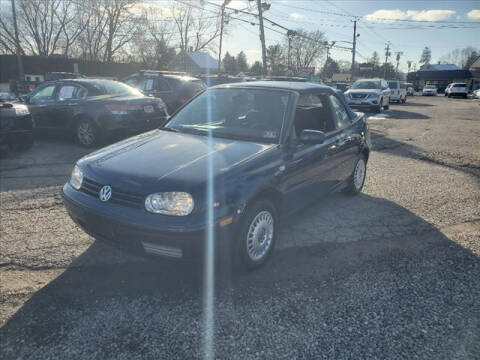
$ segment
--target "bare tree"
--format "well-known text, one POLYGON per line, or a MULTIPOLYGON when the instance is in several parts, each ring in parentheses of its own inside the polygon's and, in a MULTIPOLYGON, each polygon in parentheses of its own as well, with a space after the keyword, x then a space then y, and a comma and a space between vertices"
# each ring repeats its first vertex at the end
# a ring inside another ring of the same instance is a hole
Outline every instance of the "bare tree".
MULTIPOLYGON (((320 31, 306 31, 299 29, 296 33, 291 49, 292 57, 292 67, 297 71, 301 68, 316 66, 324 54, 326 47, 326 39, 324 33, 320 31)), ((287 43, 284 47, 288 47, 287 43)))
POLYGON ((214 50, 213 46, 214 42, 220 35, 220 14, 211 16, 211 13, 207 13, 201 9, 195 8, 187 4, 175 3, 171 5, 171 13, 176 25, 178 36, 179 34, 179 48, 183 51, 198 51, 206 49, 214 50))
POLYGON ((153 69, 166 67, 173 59, 176 53, 175 49, 172 45, 176 31, 176 26, 174 21, 169 18, 170 11, 154 6, 147 6, 142 12, 139 22, 139 28, 143 30, 137 32, 131 43, 131 52, 134 56, 134 59, 143 63, 148 67, 153 69))
POLYGON ((83 0, 83 4, 84 12, 80 18, 79 26, 82 28, 82 32, 78 36, 78 42, 73 51, 75 55, 87 60, 105 61, 109 62, 114 60, 115 56, 123 51, 126 52, 126 46, 135 36, 138 29, 137 17, 133 11, 133 8, 138 0, 83 0))

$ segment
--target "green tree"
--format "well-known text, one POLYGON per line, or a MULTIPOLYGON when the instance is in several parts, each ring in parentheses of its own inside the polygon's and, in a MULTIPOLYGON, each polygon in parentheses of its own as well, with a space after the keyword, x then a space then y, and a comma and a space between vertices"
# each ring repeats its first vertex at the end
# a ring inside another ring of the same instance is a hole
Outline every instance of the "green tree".
POLYGON ((322 74, 324 78, 326 78, 331 79, 334 73, 339 73, 340 71, 340 67, 338 63, 334 60, 332 58, 328 58, 324 66, 324 68, 322 74))
POLYGON ((247 58, 244 52, 242 51, 239 53, 238 54, 236 59, 237 65, 237 70, 240 72, 248 72, 248 65, 247 58))
POLYGON ((375 51, 374 51, 371 58, 369 60, 370 63, 373 64, 374 69, 378 67, 380 63, 380 61, 379 54, 375 51))
POLYGON ((236 74, 237 72, 237 61, 235 57, 230 55, 229 52, 227 52, 224 57, 222 61, 223 65, 224 71, 229 74, 236 74))
POLYGON ((431 59, 432 55, 431 54, 431 50, 429 47, 425 47, 422 52, 420 60, 420 63, 424 65, 424 66, 430 64, 431 59))
POLYGON ((250 70, 251 74, 255 76, 261 76, 262 74, 263 67, 262 62, 258 61, 255 61, 250 70))

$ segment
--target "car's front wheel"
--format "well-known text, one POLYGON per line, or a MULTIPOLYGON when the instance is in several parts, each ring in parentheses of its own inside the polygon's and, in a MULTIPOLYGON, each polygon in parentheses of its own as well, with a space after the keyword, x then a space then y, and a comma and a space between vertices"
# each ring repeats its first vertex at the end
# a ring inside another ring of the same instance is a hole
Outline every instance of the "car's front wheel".
POLYGON ((344 191, 347 195, 355 195, 361 192, 363 188, 365 180, 366 174, 366 158, 362 155, 357 161, 351 176, 350 177, 347 182, 347 186, 344 191))
POLYGON ((92 147, 100 143, 100 132, 97 126, 91 120, 87 119, 80 119, 76 125, 76 137, 78 141, 82 146, 87 147, 92 147))
POLYGON ((248 207, 242 219, 239 243, 241 248, 240 251, 243 265, 248 269, 253 269, 258 267, 265 263, 274 249, 277 229, 277 220, 276 209, 270 201, 266 200, 261 200, 248 207))

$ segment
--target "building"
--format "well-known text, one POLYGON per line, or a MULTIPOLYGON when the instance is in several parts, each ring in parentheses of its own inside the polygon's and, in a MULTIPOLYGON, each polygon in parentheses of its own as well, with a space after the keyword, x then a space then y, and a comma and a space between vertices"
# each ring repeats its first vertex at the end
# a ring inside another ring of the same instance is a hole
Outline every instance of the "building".
POLYGON ((473 63, 470 67, 469 69, 472 75, 472 85, 471 89, 473 90, 480 89, 480 55, 473 63))
POLYGON ((444 91, 447 85, 453 82, 462 82, 467 83, 471 88, 473 80, 472 73, 468 70, 459 69, 455 64, 435 64, 433 65, 425 66, 419 71, 409 73, 407 76, 407 82, 413 83, 415 90, 421 90, 427 84, 435 85, 439 91, 444 91))
POLYGON ((173 70, 180 71, 184 71, 190 74, 195 75, 206 74, 219 73, 219 62, 208 53, 206 52, 196 51, 198 52, 182 52, 175 56, 169 67, 173 70))
MULTIPOLYGON (((57 72, 62 72, 79 73, 86 76, 91 77, 110 78, 114 79, 121 78, 138 71, 144 67, 139 63, 113 63, 88 61, 55 56, 51 57, 37 56, 22 56, 23 67, 25 76, 24 81, 31 83, 38 83, 44 81, 46 73, 57 72)), ((18 80, 18 68, 17 57, 14 55, 0 55, 0 91, 9 91, 10 86, 10 82, 18 80)))

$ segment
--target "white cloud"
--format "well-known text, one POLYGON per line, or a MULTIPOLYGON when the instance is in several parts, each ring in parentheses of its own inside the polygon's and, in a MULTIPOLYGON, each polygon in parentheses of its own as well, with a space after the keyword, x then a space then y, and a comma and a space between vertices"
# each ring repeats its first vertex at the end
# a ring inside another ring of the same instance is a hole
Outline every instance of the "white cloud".
POLYGON ((305 18, 305 15, 298 13, 291 13, 290 16, 290 18, 297 20, 303 18, 305 18))
POLYGON ((437 21, 446 19, 450 17, 457 12, 453 10, 411 10, 403 11, 399 9, 389 10, 381 9, 383 10, 378 10, 368 15, 364 16, 366 20, 370 21, 391 23, 396 20, 405 20, 428 21, 437 21))
POLYGON ((480 10, 476 9, 475 10, 471 10, 467 15, 468 18, 471 19, 476 20, 480 20, 480 10))

